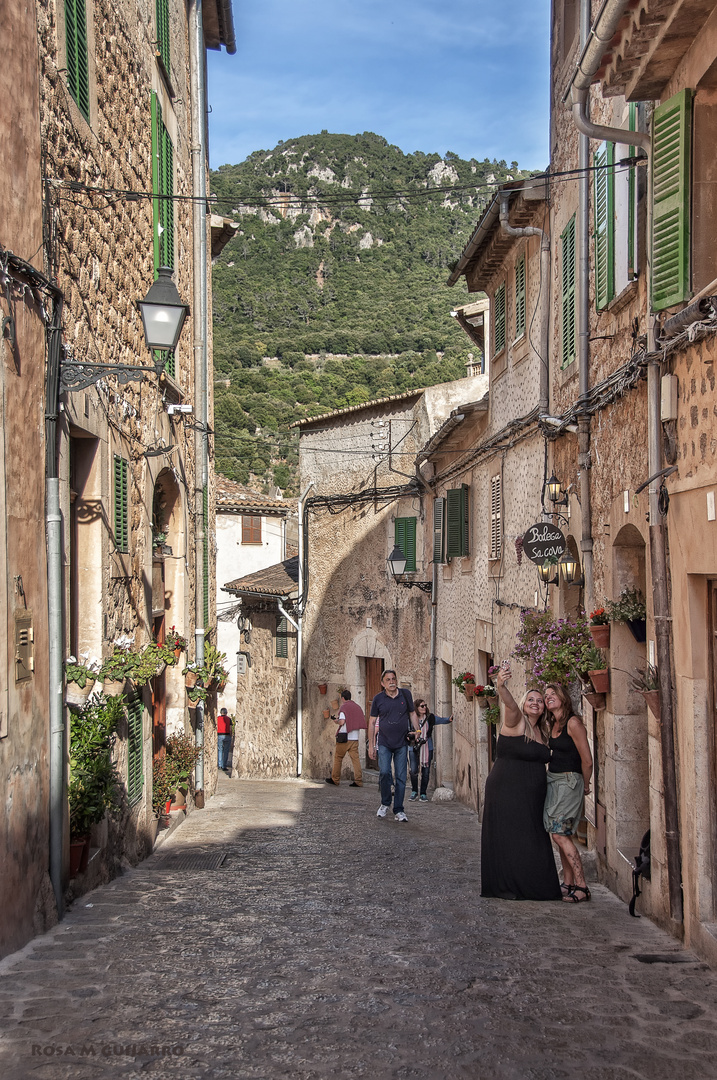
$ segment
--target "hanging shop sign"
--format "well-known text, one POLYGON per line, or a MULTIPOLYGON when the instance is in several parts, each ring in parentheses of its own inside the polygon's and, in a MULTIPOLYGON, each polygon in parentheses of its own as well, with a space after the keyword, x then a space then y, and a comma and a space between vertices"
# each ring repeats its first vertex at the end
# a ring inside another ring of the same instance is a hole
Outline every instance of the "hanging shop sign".
POLYGON ((537 564, 541 564, 548 560, 556 560, 565 552, 567 545, 565 537, 559 528, 548 522, 540 522, 530 527, 523 536, 523 551, 530 560, 537 564))

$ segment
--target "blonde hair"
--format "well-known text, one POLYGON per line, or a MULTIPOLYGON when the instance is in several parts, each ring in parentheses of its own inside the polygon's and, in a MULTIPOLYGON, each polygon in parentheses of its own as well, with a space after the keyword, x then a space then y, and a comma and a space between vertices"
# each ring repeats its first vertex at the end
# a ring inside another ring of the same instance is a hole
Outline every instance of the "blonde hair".
POLYGON ((523 711, 527 698, 530 693, 537 693, 543 698, 543 694, 538 689, 533 688, 525 691, 518 704, 518 707, 524 718, 525 723, 524 728, 524 736, 527 741, 540 741, 536 734, 536 727, 542 738, 542 742, 546 743, 549 732, 548 712, 543 701, 543 711, 534 727, 523 711))

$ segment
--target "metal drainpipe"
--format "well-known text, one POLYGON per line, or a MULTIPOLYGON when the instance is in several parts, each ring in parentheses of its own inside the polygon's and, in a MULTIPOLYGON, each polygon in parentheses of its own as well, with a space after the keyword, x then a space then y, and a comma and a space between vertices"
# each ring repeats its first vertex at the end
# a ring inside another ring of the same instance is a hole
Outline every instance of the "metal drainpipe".
POLYGON ((530 226, 519 228, 511 226, 509 222, 509 192, 500 192, 500 212, 499 219, 502 230, 508 235, 515 237, 524 237, 537 236, 541 239, 540 258, 541 296, 541 345, 539 391, 539 412, 543 414, 548 412, 549 374, 549 358, 550 264, 550 238, 540 227, 530 226))
POLYGON ((305 547, 304 524, 304 508, 305 500, 310 490, 315 486, 311 480, 297 502, 299 530, 298 539, 298 587, 297 638, 296 667, 296 733, 297 755, 297 776, 301 776, 303 769, 303 681, 302 677, 303 657, 303 617, 306 604, 304 593, 304 559, 305 547))
MULTIPOLYGON (((196 661, 200 666, 204 660, 204 601, 203 574, 205 545, 208 541, 204 528, 204 493, 208 483, 207 403, 208 363, 207 236, 206 223, 206 179, 204 46, 202 20, 202 0, 189 0, 189 42, 192 142, 191 148, 193 201, 193 301, 195 412, 198 423, 195 435, 195 637, 196 661)), ((195 806, 200 809, 204 807, 204 702, 198 701, 196 709, 195 740, 199 755, 195 769, 195 806)))

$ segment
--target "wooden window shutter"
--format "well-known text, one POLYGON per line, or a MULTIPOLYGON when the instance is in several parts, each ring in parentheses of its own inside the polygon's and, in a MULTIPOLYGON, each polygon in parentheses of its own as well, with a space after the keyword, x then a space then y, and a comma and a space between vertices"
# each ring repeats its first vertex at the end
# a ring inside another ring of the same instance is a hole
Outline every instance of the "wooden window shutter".
POLYGON ((65 0, 66 53, 68 86, 71 94, 86 121, 90 122, 89 70, 86 7, 85 0, 65 0))
POLYGON ((491 478, 490 487, 490 559, 494 560, 501 558, 502 540, 502 503, 501 476, 499 474, 491 478))
POLYGON ((157 45, 160 58, 166 75, 169 79, 170 69, 170 43, 169 20, 169 9, 168 0, 156 0, 157 45))
POLYGON ((285 616, 277 617, 276 630, 276 657, 284 658, 288 658, 288 623, 285 616))
POLYGON ((399 547, 406 559, 406 563, 405 572, 415 572, 416 568, 416 518, 412 517, 410 518, 397 518, 395 521, 394 543, 399 547))
POLYGON ((496 292, 494 298, 494 355, 496 355, 504 349, 506 344, 506 305, 505 284, 503 283, 496 292))
POLYGON ((461 510, 462 532, 462 556, 468 556, 470 552, 470 488, 466 485, 462 485, 461 490, 461 510))
POLYGON ((576 353, 575 266, 575 215, 561 235, 562 253, 562 361, 561 366, 565 367, 575 360, 576 353))
POLYGON ((600 311, 606 308, 615 295, 614 278, 614 143, 604 142, 594 154, 594 210, 595 280, 596 310, 600 311))
MULTIPOLYGON (((638 277, 637 232, 637 166, 631 166, 628 175, 628 280, 634 280, 638 277)), ((629 129, 633 131, 637 130, 637 105, 634 101, 629 106, 629 129)), ((630 145, 629 152, 631 157, 636 156, 636 147, 630 145)))
POLYGON ((433 552, 432 561, 435 563, 443 563, 445 555, 445 498, 436 498, 433 505, 433 552))
POLYGON ((261 543, 262 538, 261 533, 262 519, 260 515, 242 515, 242 544, 256 544, 261 543))
POLYGON ((447 539, 447 557, 454 557, 469 555, 469 487, 463 484, 460 488, 448 490, 446 515, 447 523, 446 531, 447 539))
POLYGON ((130 804, 135 803, 141 798, 143 787, 143 707, 141 698, 135 693, 129 699, 127 708, 128 722, 127 793, 130 804))
POLYGON ((204 533, 203 556, 203 606, 204 628, 205 630, 209 628, 209 612, 210 608, 209 597, 209 507, 208 487, 203 487, 203 515, 204 533))
POLYGON ((155 276, 160 266, 174 267, 174 218, 173 181, 174 177, 173 158, 173 145, 162 119, 161 105, 155 92, 151 94, 152 146, 152 182, 153 202, 153 245, 155 276))
POLYGON ((516 321, 515 334, 516 340, 525 334, 526 328, 526 261, 524 255, 518 262, 515 267, 515 317, 516 321))
POLYGON ((128 462, 119 455, 114 455, 114 530, 115 546, 118 552, 127 553, 129 549, 129 523, 128 486, 128 462))
POLYGON ((653 116, 653 152, 652 175, 653 201, 651 302, 653 310, 661 311, 688 298, 689 282, 690 233, 689 226, 691 137, 691 90, 684 89, 657 108, 653 116))

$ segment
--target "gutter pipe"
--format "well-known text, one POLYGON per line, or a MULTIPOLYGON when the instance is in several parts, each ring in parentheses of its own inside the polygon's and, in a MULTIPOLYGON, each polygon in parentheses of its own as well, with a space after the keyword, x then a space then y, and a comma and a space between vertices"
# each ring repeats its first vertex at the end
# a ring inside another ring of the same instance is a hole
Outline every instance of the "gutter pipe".
POLYGON ((501 191, 499 219, 503 232, 512 237, 518 238, 535 236, 540 238, 541 322, 541 345, 539 391, 539 410, 541 414, 548 412, 549 366, 549 325, 550 293, 549 289, 550 275, 550 239, 544 230, 535 226, 528 226, 519 228, 511 226, 509 222, 509 213, 510 191, 501 191))
MULTIPOLYGON (((207 292, 206 149, 205 55, 202 20, 202 0, 189 0, 189 41, 192 142, 191 148, 193 203, 193 333, 195 412, 198 421, 195 439, 195 636, 196 661, 200 666, 204 660, 205 631, 204 616, 205 601, 203 577, 205 549, 208 539, 204 527, 204 501, 208 483, 207 389, 208 381, 208 301, 207 292)), ((204 702, 198 701, 196 707, 195 742, 199 755, 195 768, 195 807, 204 808, 204 729, 205 711, 204 702)))
POLYGON ((299 527, 298 544, 298 605, 296 626, 297 630, 296 675, 296 736, 297 758, 297 776, 301 776, 303 769, 303 680, 302 676, 303 662, 303 618, 306 605, 305 588, 306 577, 304 563, 305 553, 308 549, 305 536, 306 524, 304 518, 304 509, 306 497, 315 484, 311 480, 297 502, 299 527))

